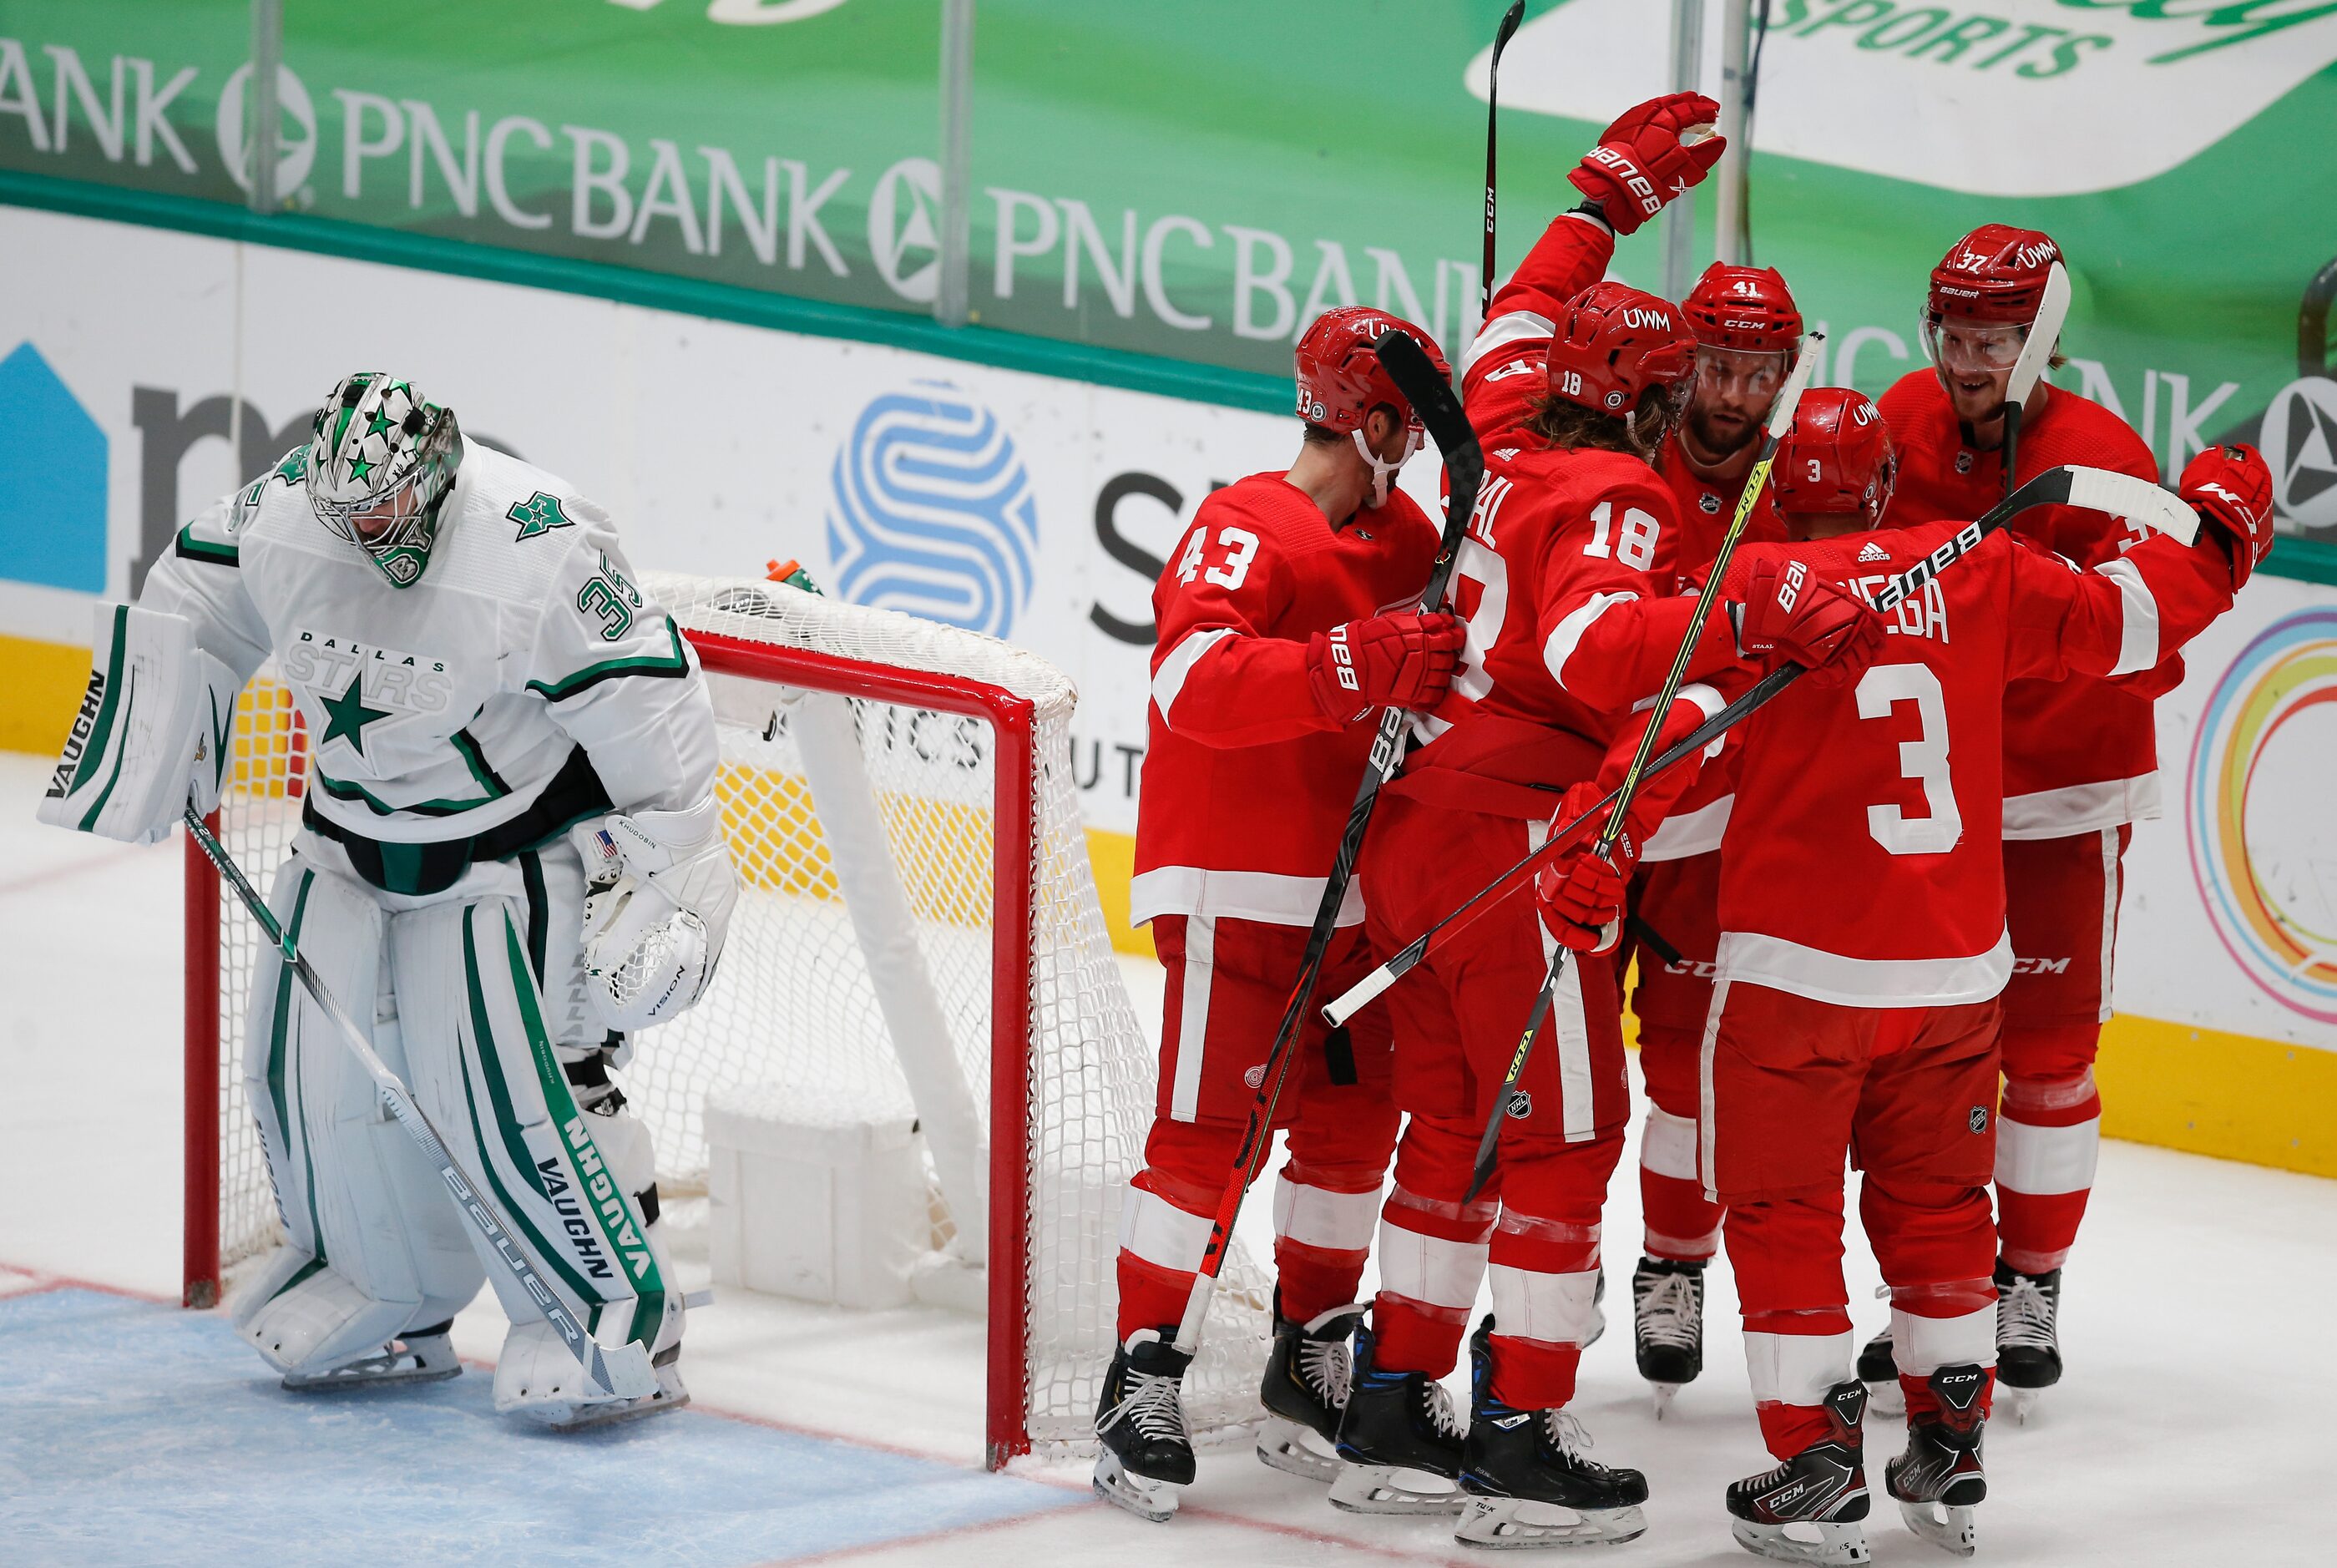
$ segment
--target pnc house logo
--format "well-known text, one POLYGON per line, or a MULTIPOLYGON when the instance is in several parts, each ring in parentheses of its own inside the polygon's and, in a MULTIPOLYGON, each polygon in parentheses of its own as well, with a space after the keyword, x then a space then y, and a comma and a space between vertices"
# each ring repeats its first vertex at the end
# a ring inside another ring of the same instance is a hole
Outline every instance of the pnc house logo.
POLYGON ((997 416, 947 380, 918 380, 908 390, 879 395, 861 412, 834 461, 826 533, 831 568, 838 593, 854 602, 899 610, 1006 638, 1032 593, 1039 530, 1034 486, 1019 451, 997 416))
POLYGON ((2306 528, 2337 527, 2337 380, 2310 376, 2291 383, 2271 400, 2262 422, 2257 443, 2273 475, 2274 504, 2279 513, 2306 528))

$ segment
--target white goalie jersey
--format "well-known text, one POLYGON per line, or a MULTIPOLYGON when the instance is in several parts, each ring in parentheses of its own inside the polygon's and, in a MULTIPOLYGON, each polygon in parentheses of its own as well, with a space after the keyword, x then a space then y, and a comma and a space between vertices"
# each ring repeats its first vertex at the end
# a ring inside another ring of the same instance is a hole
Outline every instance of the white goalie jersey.
POLYGON ((305 719, 312 760, 305 825, 337 844, 364 879, 390 895, 427 897, 451 885, 472 858, 491 858, 611 812, 677 811, 701 806, 710 795, 717 757, 713 721, 695 656, 669 616, 640 592, 605 513, 554 475, 474 443, 464 455, 427 568, 411 587, 392 588, 361 553, 318 524, 304 485, 308 446, 294 449, 273 471, 190 522, 149 574, 139 604, 191 621, 197 645, 246 681, 270 655, 305 719))

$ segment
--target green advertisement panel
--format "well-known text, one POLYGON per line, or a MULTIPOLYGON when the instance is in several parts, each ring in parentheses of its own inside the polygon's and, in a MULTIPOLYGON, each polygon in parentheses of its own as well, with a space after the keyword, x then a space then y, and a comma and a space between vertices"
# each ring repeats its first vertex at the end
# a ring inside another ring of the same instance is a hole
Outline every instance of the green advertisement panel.
MULTIPOLYGON (((1831 330, 1827 378, 1875 391, 1921 361, 1915 323, 1926 270, 1959 233, 1991 219, 2049 230, 2069 257, 2077 293, 2060 381, 2117 407, 2173 471, 2204 442, 2240 436, 2265 446, 2288 525, 2337 540, 2337 399, 2325 325, 2337 272, 2337 4, 2306 0, 1985 0, 1936 6, 1886 0, 1760 0, 1749 211, 1753 259, 1783 268, 1810 317, 1831 330)), ((1325 306, 1361 300, 1412 314, 1457 348, 1476 321, 1486 48, 1501 0, 975 0, 963 138, 968 320, 986 329, 1215 368, 1195 384, 1230 401, 1269 402, 1296 333, 1325 306)), ((337 0, 284 0, 277 189, 286 211, 523 253, 572 259, 908 318, 933 315, 944 279, 944 0, 405 0, 393 15, 337 0)), ((248 201, 254 22, 240 0, 0 0, 0 169, 240 206, 248 201)), ((1564 172, 1611 114, 1669 84, 1667 0, 1562 0, 1532 5, 1502 72, 1502 266, 1574 197, 1564 172)), ((1659 238, 1652 228, 1621 244, 1616 272, 1659 288, 1659 238)), ((1718 83, 1721 5, 1707 6, 1705 83, 1718 83)), ((1710 185, 1698 193, 1698 257, 1712 254, 1710 185)))

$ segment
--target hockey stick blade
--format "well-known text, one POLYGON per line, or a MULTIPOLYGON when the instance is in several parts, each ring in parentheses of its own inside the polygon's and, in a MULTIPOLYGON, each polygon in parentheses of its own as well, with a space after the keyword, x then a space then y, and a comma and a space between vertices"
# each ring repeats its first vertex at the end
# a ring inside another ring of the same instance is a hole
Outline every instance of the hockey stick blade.
MULTIPOLYGON (((1288 1004, 1267 1054, 1237 1151, 1173 1343, 1189 1356, 1197 1348, 1217 1279, 1222 1269, 1243 1200, 1270 1147, 1275 1113, 1360 848, 1381 789, 1401 763, 1409 713, 1392 707, 1381 714, 1374 740, 1315 912, 1288 1004)), ((1482 474, 1482 451, 1450 383, 1411 335, 1390 330, 1374 346, 1383 365, 1418 414, 1445 460, 1447 496, 1439 551, 1420 601, 1421 611, 1431 613, 1442 607, 1462 535, 1474 505, 1482 474)))
MULTIPOLYGON (((2019 488, 2013 496, 1963 529, 1874 596, 1877 610, 1889 610, 1916 592, 1941 570, 2021 513, 2036 506, 2066 504, 2090 505, 2143 518, 2179 539, 2184 536, 2174 509, 2183 510, 2195 534, 2196 516, 2164 490, 2143 480, 2108 471, 2068 466, 2044 471, 2019 488)), ((1568 843, 1583 818, 1558 831, 1453 908, 1322 1010, 1327 1021, 1340 1024, 1418 966, 1431 952, 1461 936, 1480 918, 1516 891, 1568 843)), ((1804 669, 1788 662, 1771 670, 1751 689, 1648 764, 1648 777, 1656 777, 1706 746, 1775 699, 1804 669)), ((1590 814, 1608 808, 1612 793, 1592 807, 1590 814)))
POLYGON ((2139 522, 2185 544, 2195 543, 2199 524, 2197 513, 2173 493, 2152 481, 2114 471, 2080 467, 2074 469, 2068 505, 2102 512, 2139 522))
POLYGON ((2015 489, 2019 437, 2029 401, 2049 362, 2066 319, 2070 300, 2070 287, 2065 268, 2058 260, 2050 264, 2038 309, 2008 380, 2002 440, 2003 494, 2009 498, 2015 489))
POLYGON ((380 1099, 439 1172, 457 1207, 562 1338, 565 1346, 595 1386, 618 1397, 639 1398, 653 1393, 659 1386, 647 1348, 634 1342, 610 1348, 596 1341, 544 1280, 544 1262, 530 1256, 514 1230, 461 1165, 405 1085, 380 1058, 368 1039, 332 996, 235 861, 191 805, 182 818, 195 841, 260 927, 375 1084, 380 1099))

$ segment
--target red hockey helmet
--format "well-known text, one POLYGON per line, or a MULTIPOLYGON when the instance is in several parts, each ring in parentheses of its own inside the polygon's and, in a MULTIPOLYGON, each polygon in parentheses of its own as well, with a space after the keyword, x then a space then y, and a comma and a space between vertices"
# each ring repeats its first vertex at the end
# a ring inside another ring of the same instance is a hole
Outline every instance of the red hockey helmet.
POLYGON ((1705 271, 1681 306, 1697 342, 1706 348, 1793 356, 1798 351, 1804 329, 1804 320, 1782 275, 1776 270, 1715 263, 1705 271))
POLYGON ((1886 426, 1874 404, 1857 391, 1840 387, 1813 387, 1804 393, 1776 454, 1772 474, 1779 511, 1788 514, 1856 514, 1868 529, 1879 524, 1895 485, 1896 462, 1886 426))
POLYGON ((1679 307, 1646 292, 1612 280, 1592 284, 1560 309, 1546 358, 1549 389, 1553 396, 1600 412, 1630 416, 1648 389, 1660 390, 1677 409, 1684 407, 1694 384, 1696 340, 1679 307))
POLYGON ((1353 305, 1330 310, 1317 318, 1296 344, 1296 415, 1306 422, 1344 433, 1360 433, 1370 409, 1383 404, 1393 405, 1413 431, 1422 430, 1421 418, 1378 359, 1377 340, 1389 330, 1401 330, 1416 340, 1441 373, 1450 377, 1449 364, 1427 330, 1384 310, 1353 305))
POLYGON ((2042 231, 1987 223, 1957 240, 1931 272, 1926 313, 1933 322, 1943 317, 2026 325, 2035 319, 2050 268, 2062 255, 2055 242, 2042 231))

